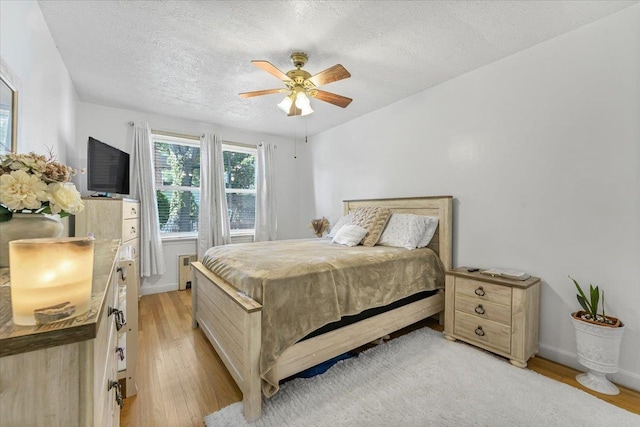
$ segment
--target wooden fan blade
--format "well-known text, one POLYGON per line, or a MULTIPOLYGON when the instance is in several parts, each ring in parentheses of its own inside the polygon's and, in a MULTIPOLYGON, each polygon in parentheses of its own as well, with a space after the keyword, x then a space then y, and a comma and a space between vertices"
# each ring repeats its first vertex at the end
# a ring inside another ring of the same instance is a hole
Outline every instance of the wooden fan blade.
POLYGON ((341 64, 337 64, 329 68, 316 74, 308 79, 308 80, 316 86, 324 85, 350 77, 351 75, 341 64))
POLYGON ((326 102, 345 108, 352 102, 351 98, 346 97, 332 93, 320 90, 317 90, 317 95, 316 93, 315 98, 320 100, 326 102))
POLYGON ((271 89, 267 90, 263 90, 248 92, 238 94, 243 98, 247 98, 264 95, 279 93, 286 91, 285 89, 271 89))
POLYGON ((259 68, 271 74, 280 80, 285 81, 291 81, 291 79, 284 73, 268 61, 260 60, 253 60, 252 63, 259 68))

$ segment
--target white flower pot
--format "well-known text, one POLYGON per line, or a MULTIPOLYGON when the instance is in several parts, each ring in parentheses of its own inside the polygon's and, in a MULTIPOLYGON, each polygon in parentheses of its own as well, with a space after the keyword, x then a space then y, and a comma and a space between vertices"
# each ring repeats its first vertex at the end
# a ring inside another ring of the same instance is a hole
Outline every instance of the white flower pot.
POLYGON ((578 362, 590 370, 586 373, 580 374, 575 379, 582 385, 590 389, 604 394, 613 395, 619 394, 619 389, 607 379, 606 374, 618 372, 618 362, 622 337, 624 330, 624 326, 616 327, 609 327, 583 321, 572 316, 576 339, 578 362))

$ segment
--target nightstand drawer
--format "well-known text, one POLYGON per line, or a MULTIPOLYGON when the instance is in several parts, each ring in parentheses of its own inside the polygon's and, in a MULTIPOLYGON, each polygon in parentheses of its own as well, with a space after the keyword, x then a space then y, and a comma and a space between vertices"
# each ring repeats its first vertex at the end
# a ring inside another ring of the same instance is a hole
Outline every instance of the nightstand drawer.
POLYGON ((505 353, 510 353, 511 328, 508 326, 480 318, 460 311, 455 311, 455 317, 454 334, 472 341, 486 345, 505 353))
POLYGON ((457 278, 455 292, 457 302, 459 296, 463 295, 474 298, 478 301, 489 301, 497 304, 501 304, 507 306, 511 306, 511 289, 510 287, 463 278, 457 278))
POLYGON ((455 302, 455 310, 473 315, 481 318, 486 319, 509 326, 511 325, 511 320, 512 314, 510 305, 505 305, 494 303, 490 301, 485 301, 481 300, 476 296, 472 297, 461 293, 456 295, 455 302))

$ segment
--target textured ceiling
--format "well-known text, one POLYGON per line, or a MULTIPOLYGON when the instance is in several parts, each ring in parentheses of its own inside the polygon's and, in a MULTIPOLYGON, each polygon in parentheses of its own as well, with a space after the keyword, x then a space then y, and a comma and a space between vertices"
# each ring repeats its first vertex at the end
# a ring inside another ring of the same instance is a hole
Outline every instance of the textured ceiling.
POLYGON ((40 8, 82 101, 208 122, 276 135, 291 136, 304 130, 313 135, 546 40, 616 12, 638 2, 634 1, 222 1, 61 1, 39 0, 40 8), (305 51, 310 57, 305 69, 313 74, 339 63, 350 71, 352 78, 326 85, 322 89, 355 99, 346 109, 312 99, 315 114, 305 117, 288 117, 275 106, 284 97, 279 94, 243 99, 237 93, 284 86, 276 78, 252 65, 252 59, 267 60, 285 72, 293 68, 288 56, 294 51, 305 51))

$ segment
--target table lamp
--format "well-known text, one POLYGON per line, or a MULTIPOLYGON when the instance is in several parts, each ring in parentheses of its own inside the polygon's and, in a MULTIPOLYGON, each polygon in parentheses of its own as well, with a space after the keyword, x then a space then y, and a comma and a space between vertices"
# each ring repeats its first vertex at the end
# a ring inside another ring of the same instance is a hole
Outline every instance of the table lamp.
POLYGON ((45 324, 74 317, 89 311, 91 303, 94 240, 82 236, 82 238, 45 238, 16 240, 9 242, 9 251, 10 275, 13 322, 17 325, 32 325, 45 324))

